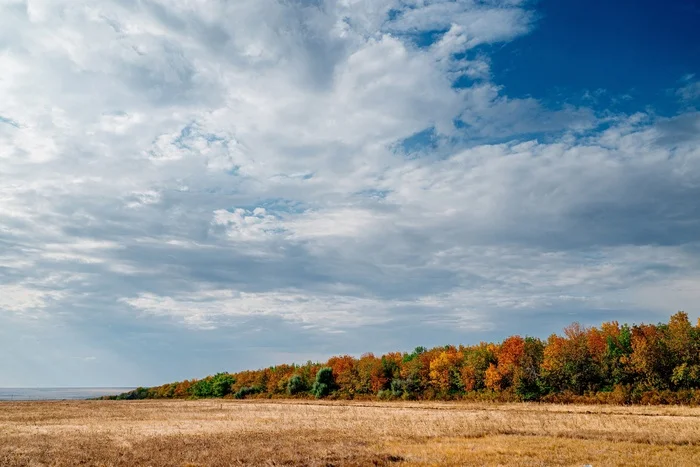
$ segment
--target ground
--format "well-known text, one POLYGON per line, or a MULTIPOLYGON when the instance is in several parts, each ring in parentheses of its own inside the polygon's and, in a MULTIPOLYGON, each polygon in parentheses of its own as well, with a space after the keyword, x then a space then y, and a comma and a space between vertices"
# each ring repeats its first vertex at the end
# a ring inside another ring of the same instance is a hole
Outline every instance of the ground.
POLYGON ((512 404, 334 402, 291 401, 238 401, 226 400, 182 401, 157 401, 0 402, 0 465, 5 466, 173 466, 286 465, 390 465, 394 466, 461 465, 560 465, 583 466, 645 465, 666 466, 698 465, 700 458, 700 409, 683 407, 633 407, 512 404))

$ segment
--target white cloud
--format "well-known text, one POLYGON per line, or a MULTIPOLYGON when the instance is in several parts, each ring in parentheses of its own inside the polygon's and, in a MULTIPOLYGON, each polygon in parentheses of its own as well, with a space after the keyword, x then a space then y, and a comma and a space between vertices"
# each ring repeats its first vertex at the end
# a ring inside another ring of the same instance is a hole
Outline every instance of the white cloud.
POLYGON ((66 294, 53 290, 45 290, 14 284, 8 285, 0 285, 0 311, 7 311, 17 313, 30 313, 33 317, 35 312, 40 311, 48 306, 50 301, 60 299, 66 294))
POLYGON ((309 212, 291 221, 287 225, 293 236, 300 239, 311 239, 327 237, 337 237, 350 239, 376 235, 390 230, 384 225, 380 214, 365 210, 353 208, 339 208, 332 210, 326 210, 319 212, 309 212))
POLYGON ((224 323, 235 326, 240 321, 250 317, 273 316, 299 323, 305 327, 336 331, 363 325, 380 324, 389 320, 390 310, 397 307, 396 303, 372 299, 346 296, 326 295, 310 295, 298 290, 287 290, 265 293, 252 293, 218 289, 201 291, 193 294, 164 297, 151 294, 143 294, 138 297, 124 300, 129 305, 144 312, 160 316, 169 316, 179 320, 188 326, 205 329, 212 329, 224 323))
POLYGON ((240 241, 265 241, 267 236, 273 235, 278 232, 283 228, 281 222, 274 216, 267 214, 265 208, 255 208, 252 212, 239 208, 232 211, 218 210, 214 212, 214 218, 211 224, 225 226, 228 237, 233 240, 240 241))
POLYGON ((524 10, 517 8, 505 8, 481 7, 470 1, 434 1, 430 2, 416 2, 415 7, 404 11, 386 25, 387 29, 394 32, 412 32, 417 33, 425 31, 444 30, 449 30, 438 46, 442 49, 449 48, 455 51, 469 49, 484 43, 496 42, 509 40, 528 31, 531 21, 531 16, 524 10), (460 43, 456 49, 454 42, 460 43), (454 44, 451 48, 449 42, 454 44))
POLYGON ((136 208, 148 205, 156 204, 160 202, 162 198, 160 192, 153 190, 148 190, 140 192, 133 192, 129 197, 134 200, 127 204, 127 207, 132 208, 136 208))
POLYGON ((643 309, 643 288, 663 280, 672 284, 697 275, 697 197, 700 193, 700 155, 694 130, 700 120, 691 112, 666 120, 646 114, 608 116, 604 130, 596 130, 601 120, 590 108, 550 107, 535 99, 510 97, 492 74, 485 44, 504 42, 528 32, 534 20, 527 1, 369 1, 284 2, 264 0, 207 3, 177 0, 132 2, 92 1, 4 2, 0 8, 0 127, 0 227, 2 306, 13 311, 40 310, 105 321, 133 318, 135 308, 141 321, 170 318, 194 328, 226 327, 259 315, 312 329, 342 330, 371 325, 427 323, 447 329, 482 330, 495 328, 493 314, 536 313, 544 309, 643 309), (419 46, 416 35, 440 29, 431 44, 419 46), (460 90, 452 85, 463 74, 477 82, 460 90))
POLYGON ((106 259, 102 256, 103 250, 108 250, 121 248, 119 244, 114 242, 84 239, 76 242, 67 244, 63 243, 58 244, 54 243, 44 245, 38 252, 41 258, 59 262, 64 261, 75 261, 85 263, 104 263, 106 259))

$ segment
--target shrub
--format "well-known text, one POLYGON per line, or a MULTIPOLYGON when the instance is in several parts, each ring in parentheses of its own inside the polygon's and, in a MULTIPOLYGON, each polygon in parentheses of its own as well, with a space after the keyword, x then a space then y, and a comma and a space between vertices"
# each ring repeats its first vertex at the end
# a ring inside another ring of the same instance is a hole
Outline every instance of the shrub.
POLYGON ((390 394, 394 397, 400 397, 406 392, 406 388, 407 384, 406 380, 400 379, 392 379, 390 388, 391 388, 390 394))
POLYGON ((303 392, 308 391, 309 387, 301 376, 302 375, 293 375, 287 382, 287 395, 293 396, 303 392))
POLYGON ((288 395, 295 395, 305 391, 309 388, 303 378, 299 375, 294 375, 287 381, 286 391, 288 395))
POLYGON ((148 388, 140 387, 136 389, 122 394, 121 394, 116 397, 117 400, 140 400, 145 399, 152 398, 152 394, 148 388))
POLYGON ((241 387, 233 396, 237 399, 243 399, 250 395, 257 394, 263 391, 259 388, 255 387, 241 387))
POLYGON ((313 385, 311 391, 314 396, 319 399, 328 396, 335 387, 335 383, 332 371, 332 369, 328 367, 324 367, 319 370, 316 376, 316 380, 313 385))

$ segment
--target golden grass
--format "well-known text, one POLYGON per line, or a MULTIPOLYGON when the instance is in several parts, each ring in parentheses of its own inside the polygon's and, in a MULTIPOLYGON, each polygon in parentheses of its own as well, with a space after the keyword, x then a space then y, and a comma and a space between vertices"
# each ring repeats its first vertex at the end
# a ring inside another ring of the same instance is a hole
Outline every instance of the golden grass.
POLYGON ((413 403, 278 401, 172 401, 151 401, 14 402, 0 404, 0 466, 70 466, 74 465, 119 466, 145 465, 155 466, 300 465, 422 465, 650 465, 667 466, 700 465, 700 409, 679 407, 634 407, 515 404, 413 403))

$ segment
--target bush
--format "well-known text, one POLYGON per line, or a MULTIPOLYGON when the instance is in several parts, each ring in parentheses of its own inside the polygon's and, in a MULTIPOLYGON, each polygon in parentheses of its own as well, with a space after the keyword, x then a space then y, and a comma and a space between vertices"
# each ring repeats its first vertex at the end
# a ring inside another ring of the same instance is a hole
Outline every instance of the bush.
MULTIPOLYGON (((516 377, 514 390, 521 401, 538 401, 546 392, 546 390, 541 382, 534 378, 516 377)), ((515 376, 519 376, 517 372, 515 376)))
POLYGON ((116 396, 116 400, 139 400, 152 398, 151 392, 148 388, 140 387, 136 389, 116 396))
POLYGON ((393 379, 390 384, 390 392, 393 397, 398 398, 402 396, 409 391, 407 391, 407 381, 400 379, 393 379))
POLYGON ((255 387, 241 387, 233 396, 237 399, 243 399, 250 395, 261 393, 263 391, 259 388, 255 387))
POLYGON ((335 383, 333 374, 332 369, 328 367, 324 367, 319 370, 316 376, 316 380, 313 385, 311 391, 314 396, 319 399, 328 396, 335 387, 335 383))
POLYGON ((288 395, 295 395, 305 391, 309 388, 300 375, 294 375, 288 380, 287 384, 286 391, 288 395))
POLYGON ((401 398, 405 400, 415 400, 422 391, 415 379, 410 377, 406 379, 395 378, 391 382, 388 391, 390 391, 393 398, 401 398))

